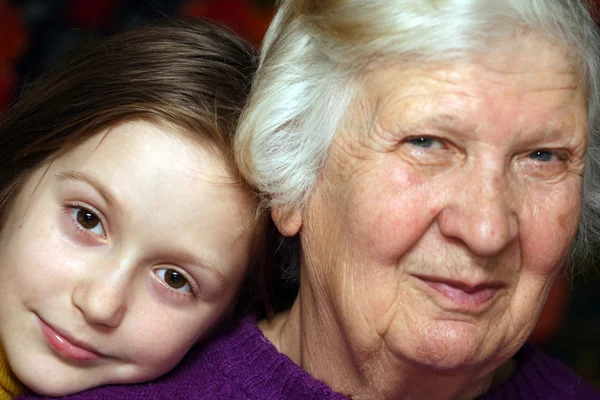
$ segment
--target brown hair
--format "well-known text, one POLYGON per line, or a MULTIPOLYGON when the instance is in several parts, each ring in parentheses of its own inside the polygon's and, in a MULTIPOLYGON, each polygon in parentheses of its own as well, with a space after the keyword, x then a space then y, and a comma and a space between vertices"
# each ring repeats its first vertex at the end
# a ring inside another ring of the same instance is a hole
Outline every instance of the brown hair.
MULTIPOLYGON (((247 97, 256 67, 256 57, 252 48, 240 38, 225 29, 200 21, 169 21, 163 23, 141 26, 88 44, 77 52, 68 55, 67 60, 42 76, 0 119, 0 230, 3 225, 14 201, 24 183, 32 173, 44 164, 96 134, 125 120, 136 119, 148 119, 169 123, 181 128, 191 137, 215 149, 258 207, 258 197, 237 172, 232 152, 232 141, 237 121, 247 97)), ((250 269, 248 276, 252 278, 243 285, 245 299, 255 298, 268 258, 266 235, 270 232, 265 217, 257 213, 248 225, 254 236, 255 264, 250 269)))

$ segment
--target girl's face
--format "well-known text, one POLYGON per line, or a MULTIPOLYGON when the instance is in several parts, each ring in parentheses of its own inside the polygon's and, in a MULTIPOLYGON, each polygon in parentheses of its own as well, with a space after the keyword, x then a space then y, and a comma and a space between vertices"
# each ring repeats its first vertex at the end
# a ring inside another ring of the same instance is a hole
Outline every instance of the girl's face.
POLYGON ((172 369, 206 331, 217 323, 232 300, 249 263, 250 235, 246 228, 252 210, 248 197, 235 184, 220 156, 194 142, 170 126, 137 121, 123 123, 89 139, 51 164, 40 168, 27 183, 12 208, 0 240, 0 341, 17 376, 27 387, 41 394, 59 396, 110 383, 132 383, 154 378, 172 369))

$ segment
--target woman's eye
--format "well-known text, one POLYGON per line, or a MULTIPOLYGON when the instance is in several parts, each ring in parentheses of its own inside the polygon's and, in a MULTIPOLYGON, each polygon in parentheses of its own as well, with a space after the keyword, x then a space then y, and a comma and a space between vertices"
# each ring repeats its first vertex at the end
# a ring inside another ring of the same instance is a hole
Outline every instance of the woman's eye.
POLYGON ((416 146, 424 148, 442 148, 442 142, 438 139, 427 137, 416 137, 418 138, 413 138, 409 140, 409 144, 410 143, 416 146))
POLYGON ((100 218, 93 212, 89 210, 79 207, 73 207, 71 213, 72 211, 73 216, 77 222, 82 228, 91 232, 99 236, 104 236, 105 234, 100 218))
POLYGON ((156 274, 170 287, 179 291, 186 292, 191 292, 191 288, 189 283, 183 274, 173 269, 161 268, 156 270, 156 274))
POLYGON ((556 155, 549 151, 539 150, 535 150, 537 151, 534 151, 529 154, 529 158, 537 161, 546 162, 552 161, 553 159, 557 159, 556 155))

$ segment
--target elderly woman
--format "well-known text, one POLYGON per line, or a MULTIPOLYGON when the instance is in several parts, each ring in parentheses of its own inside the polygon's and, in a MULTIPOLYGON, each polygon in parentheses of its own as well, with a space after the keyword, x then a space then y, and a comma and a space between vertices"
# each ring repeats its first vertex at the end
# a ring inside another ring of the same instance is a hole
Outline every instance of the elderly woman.
POLYGON ((260 71, 238 135, 238 157, 248 177, 266 194, 275 224, 285 237, 299 236, 299 293, 291 309, 258 324, 267 339, 298 366, 336 392, 355 399, 472 399, 476 398, 545 399, 600 398, 592 389, 561 365, 526 345, 555 277, 561 272, 572 249, 585 251, 587 241, 598 229, 599 62, 597 33, 583 2, 575 0, 394 0, 283 0, 263 46, 260 71))
POLYGON ((299 276, 299 292, 291 308, 261 322, 249 316, 236 326, 221 332, 208 346, 193 351, 170 375, 151 383, 105 392, 101 389, 75 398, 102 398, 103 393, 125 398, 159 398, 177 382, 184 398, 309 399, 599 399, 600 394, 566 368, 525 343, 536 322, 553 281, 600 230, 599 78, 598 37, 590 15, 580 0, 283 0, 263 46, 260 70, 237 139, 238 161, 246 175, 264 194, 277 227, 290 243, 298 245, 287 272, 299 276))

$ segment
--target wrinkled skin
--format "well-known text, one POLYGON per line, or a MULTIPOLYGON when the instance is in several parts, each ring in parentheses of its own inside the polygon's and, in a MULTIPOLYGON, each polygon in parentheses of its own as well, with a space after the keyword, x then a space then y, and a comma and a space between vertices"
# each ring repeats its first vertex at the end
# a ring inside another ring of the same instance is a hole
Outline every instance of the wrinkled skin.
POLYGON ((276 345, 314 376, 353 398, 472 399, 509 374, 515 365, 508 360, 520 348, 532 330, 552 284, 570 248, 579 220, 584 159, 587 143, 587 119, 586 100, 581 77, 571 65, 565 50, 531 34, 515 47, 497 46, 493 52, 466 60, 424 65, 378 64, 371 68, 335 139, 322 174, 305 208, 288 214, 275 208, 273 215, 280 230, 288 236, 300 234, 303 252, 300 294, 290 312, 279 316, 273 323, 261 326, 276 345))

